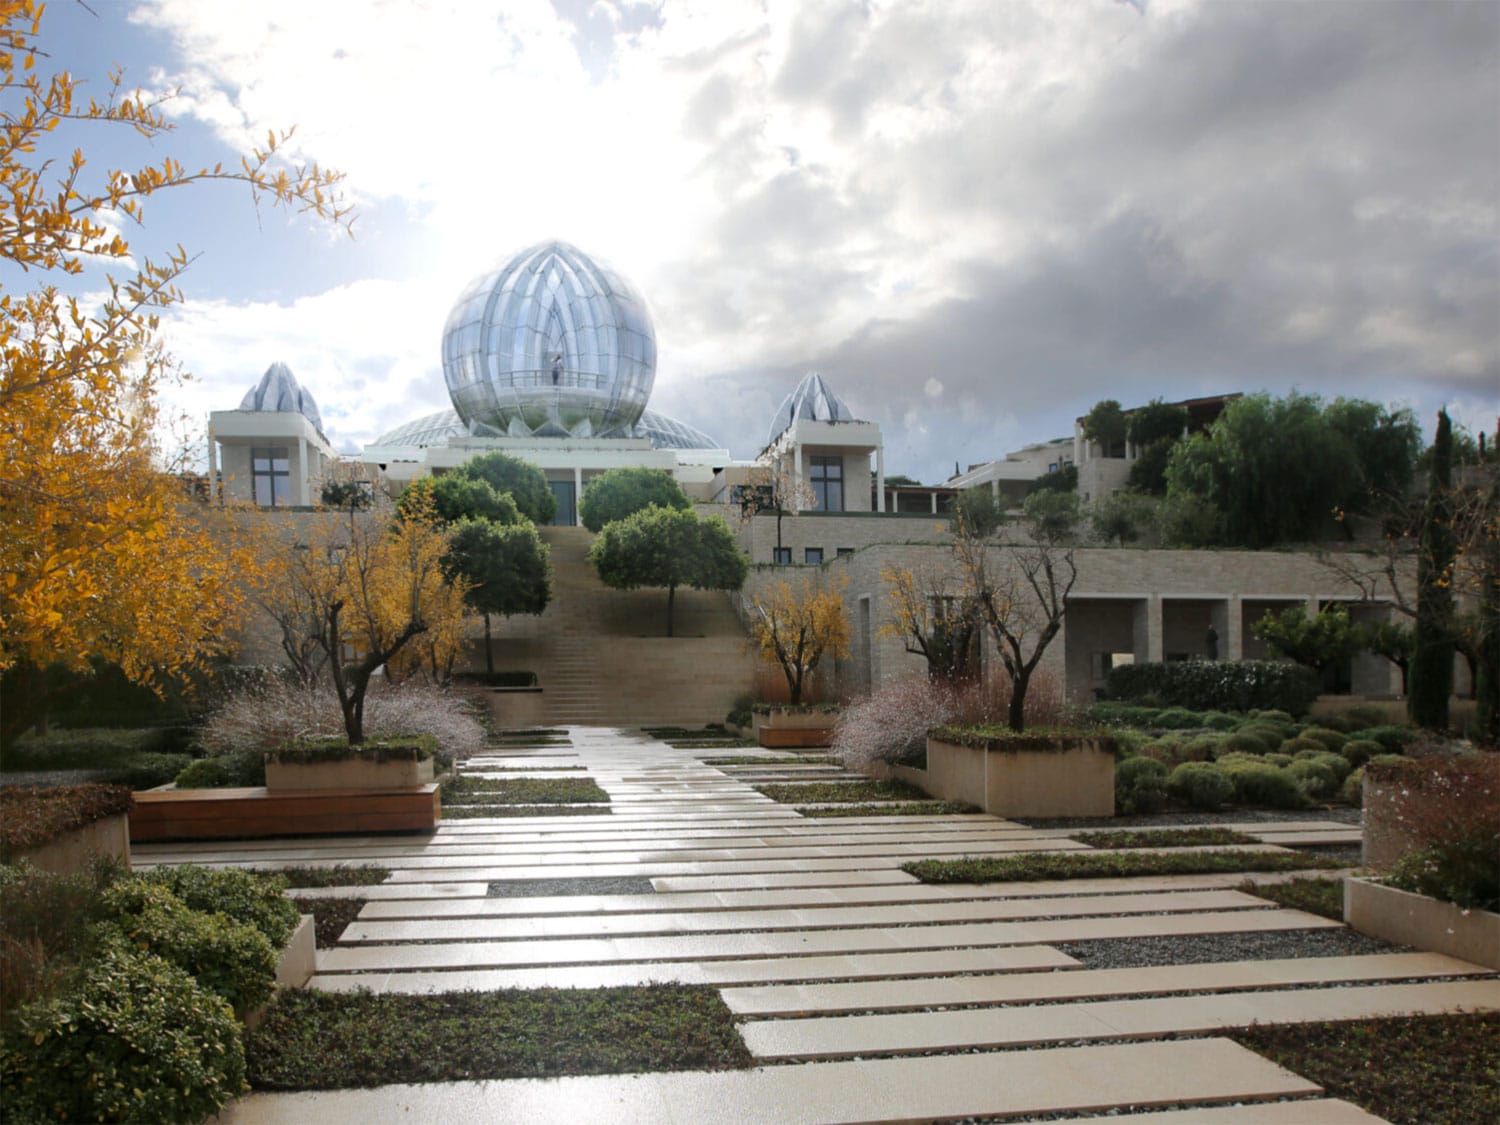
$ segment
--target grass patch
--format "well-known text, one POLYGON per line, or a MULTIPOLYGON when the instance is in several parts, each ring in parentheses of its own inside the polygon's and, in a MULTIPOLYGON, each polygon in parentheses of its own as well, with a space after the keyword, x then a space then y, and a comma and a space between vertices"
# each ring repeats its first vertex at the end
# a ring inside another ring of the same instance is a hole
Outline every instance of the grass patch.
POLYGON ((851 803, 877 801, 922 801, 927 799, 927 794, 906 782, 898 780, 882 780, 878 781, 814 782, 758 785, 753 787, 758 792, 778 802, 796 804, 851 803))
POLYGON ((1116 853, 1081 852, 1063 853, 1033 853, 988 857, 967 857, 956 860, 924 860, 904 864, 901 869, 927 883, 977 883, 1152 875, 1303 870, 1340 867, 1340 862, 1324 857, 1297 853, 1202 851, 1198 852, 1116 853))
POLYGON ((336 1089, 384 1084, 748 1067, 752 1061, 716 988, 701 986, 657 985, 592 989, 510 990, 419 995, 283 991, 245 1045, 251 1086, 261 1090, 336 1089))
POLYGON ((1500 1013, 1476 1013, 1258 1027, 1228 1032, 1232 1039, 1325 1087, 1328 1097, 1345 1099, 1397 1125, 1461 1125, 1500 1120, 1500 1089, 1495 1060, 1500 1058, 1500 1013))
POLYGON ((740 739, 700 739, 667 740, 670 747, 677 749, 749 748, 757 745, 755 741, 740 739))
POLYGON ((1181 829, 1135 829, 1096 831, 1071 835, 1068 839, 1099 848, 1159 848, 1193 846, 1220 846, 1258 843, 1256 838, 1227 828, 1207 826, 1181 829))
POLYGON ((390 874, 390 868, 375 864, 350 865, 341 864, 331 867, 291 866, 263 870, 259 873, 283 875, 291 888, 315 888, 341 886, 367 886, 384 882, 390 874))
POLYGON ((773 758, 749 756, 728 756, 702 759, 703 764, 713 766, 761 765, 769 767, 788 764, 805 764, 802 759, 794 757, 779 757, 773 758))
POLYGON ((590 778, 474 778, 459 776, 443 781, 443 800, 445 804, 540 804, 607 803, 611 798, 590 778))
POLYGON ((334 947, 345 927, 354 921, 367 900, 363 898, 345 897, 298 897, 294 896, 292 900, 301 914, 311 914, 314 918, 316 947, 321 949, 334 947))
POLYGON ((608 814, 613 810, 597 805, 542 805, 467 805, 443 807, 442 820, 490 818, 580 816, 592 816, 608 814))
POLYGON ((919 816, 973 814, 981 811, 977 807, 962 803, 942 801, 916 801, 891 804, 858 804, 823 807, 800 807, 796 810, 803 816, 813 818, 871 816, 919 816))
POLYGON ((1247 893, 1273 901, 1282 906, 1305 911, 1338 921, 1343 922, 1343 879, 1323 877, 1303 877, 1284 882, 1258 884, 1251 880, 1244 882, 1239 889, 1247 893))
POLYGON ((687 728, 679 726, 655 726, 641 728, 643 732, 659 740, 684 739, 693 739, 720 742, 732 742, 739 741, 739 735, 721 728, 687 728))

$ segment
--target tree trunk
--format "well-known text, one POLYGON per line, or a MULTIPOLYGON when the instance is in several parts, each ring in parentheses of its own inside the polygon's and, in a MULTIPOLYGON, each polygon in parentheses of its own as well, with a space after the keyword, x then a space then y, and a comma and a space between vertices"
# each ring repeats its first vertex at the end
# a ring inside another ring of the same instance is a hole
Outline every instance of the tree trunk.
POLYGON ((1449 704, 1453 683, 1453 600, 1450 577, 1457 548, 1452 525, 1451 476, 1452 445, 1451 425, 1446 411, 1440 411, 1433 448, 1432 466, 1420 540, 1416 618, 1407 711, 1414 726, 1446 732, 1449 721, 1449 704))
POLYGON ((675 594, 675 585, 669 585, 668 589, 667 626, 667 637, 673 637, 673 614, 675 594))
POLYGON ((485 645, 486 667, 487 673, 492 676, 494 671, 491 637, 491 620, 489 612, 483 613, 485 628, 485 645))
POLYGON ((1011 730, 1017 733, 1025 732, 1025 714, 1024 710, 1026 694, 1029 683, 1030 670, 1023 668, 1012 674, 1012 691, 1008 706, 1008 724, 1011 730))

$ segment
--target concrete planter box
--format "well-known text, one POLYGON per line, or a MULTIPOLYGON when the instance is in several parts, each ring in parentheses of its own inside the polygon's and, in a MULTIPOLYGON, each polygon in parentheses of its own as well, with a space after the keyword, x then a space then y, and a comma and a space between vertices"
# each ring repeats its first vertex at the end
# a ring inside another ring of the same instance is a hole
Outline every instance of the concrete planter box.
POLYGON ((67 874, 85 870, 96 855, 118 858, 128 870, 131 864, 129 818, 127 813, 119 813, 69 831, 53 841, 13 856, 15 860, 25 859, 38 869, 58 874, 67 874))
POLYGON ((926 777, 917 783, 933 797, 972 804, 993 815, 1029 817, 1114 816, 1114 754, 1107 744, 1088 739, 1068 738, 1052 749, 1013 749, 1000 746, 971 747, 928 738, 926 771, 902 769, 902 778, 926 777))
POLYGON ((1361 866, 1376 870, 1388 870, 1406 854, 1420 846, 1414 835, 1407 831, 1391 814, 1391 806, 1386 797, 1392 786, 1390 782, 1380 782, 1365 775, 1362 784, 1362 841, 1361 866))
MULTIPOLYGON (((275 986, 277 990, 305 988, 315 971, 315 916, 304 914, 280 954, 275 971, 275 986)), ((245 1014, 244 1022, 248 1028, 252 1029, 262 1022, 269 1008, 268 1004, 251 1010, 245 1014)))
POLYGON ((487 703, 497 726, 504 728, 519 728, 538 727, 546 725, 546 713, 543 691, 540 687, 523 688, 488 688, 487 703))
POLYGON ((411 789, 432 783, 434 776, 433 759, 354 757, 310 762, 281 760, 273 752, 266 759, 266 788, 273 793, 280 790, 411 789))
POLYGON ((1349 877, 1344 880, 1344 919, 1352 928, 1379 939, 1449 956, 1500 971, 1500 914, 1479 910, 1464 910, 1455 905, 1365 879, 1349 877))
POLYGON ((826 747, 831 745, 834 728, 840 715, 835 711, 795 711, 774 709, 766 713, 755 712, 753 720, 755 738, 761 746, 769 748, 793 748, 826 747))

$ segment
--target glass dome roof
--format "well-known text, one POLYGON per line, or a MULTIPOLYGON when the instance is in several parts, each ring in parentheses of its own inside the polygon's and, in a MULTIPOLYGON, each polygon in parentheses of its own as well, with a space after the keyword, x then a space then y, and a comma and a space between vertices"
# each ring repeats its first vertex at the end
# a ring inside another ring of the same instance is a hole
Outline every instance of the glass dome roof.
POLYGON ((644 301, 622 276, 564 242, 552 241, 524 249, 501 268, 471 281, 454 306, 444 330, 442 352, 444 375, 455 411, 473 434, 497 436, 625 436, 644 412, 655 378, 656 342, 644 301))
MULTIPOLYGON (((654 449, 720 449, 719 443, 704 432, 659 412, 644 409, 638 422, 627 432, 612 436, 643 438, 649 441, 654 449)), ((375 439, 371 445, 422 448, 444 444, 449 438, 469 434, 469 429, 454 411, 448 410, 419 417, 375 439)))
POLYGON ((270 365, 256 385, 249 390, 240 403, 239 410, 252 412, 301 413, 321 434, 322 428, 319 410, 311 393, 302 388, 285 363, 279 361, 270 365))
POLYGON ((836 395, 818 373, 808 373, 782 403, 773 419, 767 441, 769 446, 798 419, 832 422, 849 422, 857 420, 843 400, 836 395))

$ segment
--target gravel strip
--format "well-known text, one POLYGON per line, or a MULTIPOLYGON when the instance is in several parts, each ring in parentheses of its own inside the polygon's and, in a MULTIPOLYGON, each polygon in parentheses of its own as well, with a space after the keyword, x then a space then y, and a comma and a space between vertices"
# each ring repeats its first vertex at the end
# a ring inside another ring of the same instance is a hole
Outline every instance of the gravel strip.
POLYGON ((1347 928, 1304 931, 1230 933, 1213 935, 1169 936, 1053 943, 1054 948, 1079 960, 1087 969, 1126 968, 1242 960, 1246 961, 1376 954, 1409 951, 1347 928))
POLYGON ((637 876, 620 876, 616 877, 596 877, 494 881, 489 883, 487 897, 575 896, 621 894, 655 894, 655 889, 650 878, 637 876))

